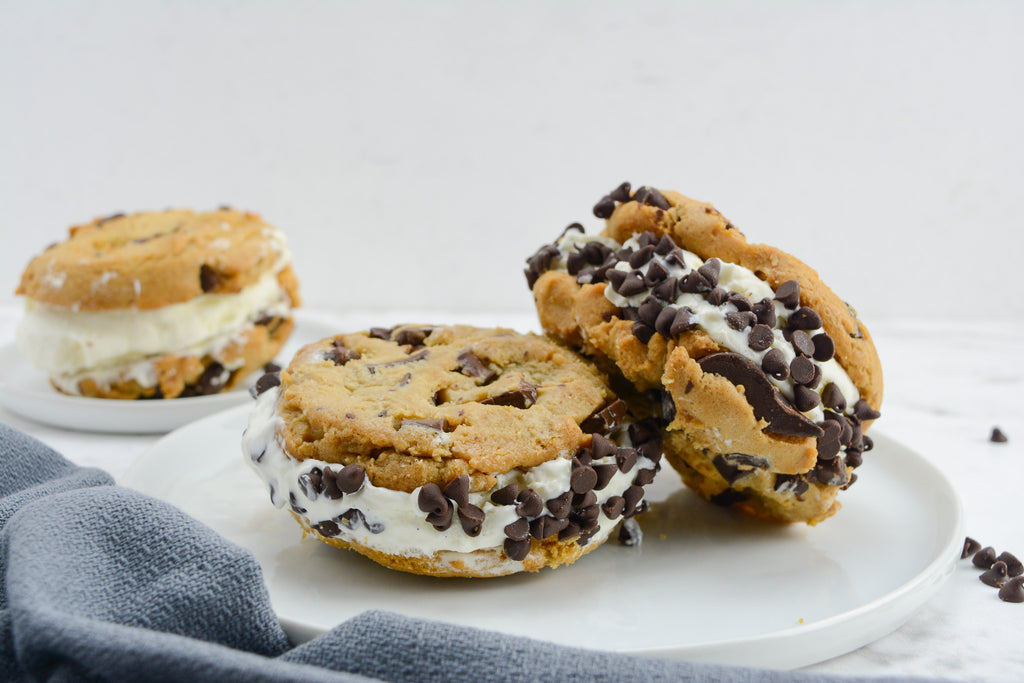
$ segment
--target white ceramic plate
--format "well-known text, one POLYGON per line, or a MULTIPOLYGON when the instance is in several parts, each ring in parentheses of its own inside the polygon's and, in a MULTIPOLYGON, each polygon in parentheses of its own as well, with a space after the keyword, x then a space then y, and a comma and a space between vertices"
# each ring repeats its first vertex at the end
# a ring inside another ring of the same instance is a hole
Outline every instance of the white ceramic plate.
MULTIPOLYGON (((46 374, 30 365, 12 344, 0 347, 0 402, 7 410, 38 422, 59 427, 95 432, 126 433, 164 433, 216 412, 246 403, 250 400, 247 383, 235 390, 218 394, 169 400, 126 401, 69 396, 56 391, 49 382, 46 374)), ((277 359, 290 359, 300 346, 337 332, 336 327, 296 311, 295 329, 277 359)), ((253 375, 248 382, 254 381, 258 375, 253 375)))
POLYGON ((875 432, 876 448, 867 454, 857 483, 842 495, 844 510, 817 527, 770 525, 706 503, 685 489, 667 465, 649 489, 650 511, 639 518, 645 536, 640 548, 627 548, 612 540, 567 568, 493 579, 434 579, 387 570, 358 555, 306 539, 288 513, 271 507, 263 485, 241 456, 240 437, 249 409, 242 406, 191 424, 164 437, 129 469, 122 483, 179 506, 232 541, 251 550, 262 566, 272 602, 286 630, 297 641, 306 640, 367 609, 381 609, 587 648, 742 665, 782 668, 803 666, 851 651, 896 629, 936 591, 953 570, 963 544, 961 504, 951 484, 920 455, 875 432))

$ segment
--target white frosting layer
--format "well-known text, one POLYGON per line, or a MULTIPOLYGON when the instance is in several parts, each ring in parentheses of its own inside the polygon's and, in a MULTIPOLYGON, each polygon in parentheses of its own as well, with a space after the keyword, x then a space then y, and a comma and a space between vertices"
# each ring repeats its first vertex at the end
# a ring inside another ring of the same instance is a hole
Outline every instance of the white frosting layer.
MULTIPOLYGON (((772 348, 777 348, 783 355, 788 365, 797 356, 794 348, 784 337, 781 325, 792 312, 781 303, 774 300, 775 292, 768 283, 757 277, 753 271, 738 265, 722 261, 717 285, 727 291, 740 293, 753 304, 767 298, 772 301, 778 323, 773 330, 774 340, 770 347, 762 351, 754 351, 748 344, 748 330, 737 330, 728 325, 726 314, 739 311, 732 302, 717 306, 709 303, 704 295, 696 293, 680 293, 669 305, 679 308, 686 307, 693 311, 692 321, 705 331, 711 339, 721 346, 750 360, 760 367, 764 357, 772 348)), ((590 241, 598 241, 615 251, 622 247, 639 250, 638 237, 634 236, 621 245, 608 237, 590 236, 571 230, 556 243, 561 254, 552 261, 551 269, 566 272, 567 254, 580 250, 590 241)), ((812 361, 822 370, 822 377, 816 388, 819 392, 831 382, 841 391, 849 411, 859 399, 859 391, 835 358, 825 361, 812 361)), ((701 267, 705 262, 695 254, 682 249, 685 269, 657 254, 639 269, 645 275, 655 261, 669 271, 669 276, 678 278, 701 267)), ((638 307, 650 294, 648 289, 630 297, 619 295, 610 285, 605 288, 605 296, 618 307, 638 307)), ((792 402, 794 393, 793 379, 780 380, 768 375, 768 379, 792 402)), ((825 416, 820 406, 804 413, 812 422, 820 422, 825 416)), ((616 264, 616 269, 626 272, 633 270, 627 261, 616 264)), ((815 330, 804 330, 811 336, 824 332, 823 327, 815 330)))
MULTIPOLYGON (((274 411, 279 389, 275 387, 258 396, 242 440, 242 453, 268 487, 273 504, 280 509, 293 502, 307 512, 301 514, 311 526, 335 518, 351 508, 361 510, 366 522, 354 524, 352 529, 340 524, 338 538, 388 554, 409 557, 438 557, 443 561, 469 563, 483 573, 505 574, 522 569, 522 562, 505 559, 497 563, 491 558, 472 557, 468 554, 481 549, 502 549, 505 538, 504 528, 519 518, 513 505, 496 505, 490 501, 490 491, 469 494, 469 502, 481 508, 486 516, 478 536, 467 536, 456 518, 449 529, 439 531, 426 521, 426 514, 418 506, 419 487, 410 493, 375 486, 367 478, 359 490, 335 500, 314 493, 312 500, 299 484, 299 476, 316 467, 340 469, 339 465, 313 459, 297 460, 282 450, 277 434, 281 421, 274 411)), ((570 490, 571 455, 567 454, 532 468, 497 474, 496 490, 515 482, 521 489, 531 488, 545 501, 570 490)), ((617 471, 603 490, 594 491, 599 505, 614 496, 620 496, 631 486, 638 470, 656 468, 654 461, 640 455, 635 466, 627 473, 617 471)), ((622 518, 609 519, 603 511, 599 515, 599 529, 591 538, 590 543, 602 542, 622 518)), ((623 428, 617 438, 620 445, 628 445, 628 435, 623 428)), ((592 464, 615 463, 613 455, 592 464)))
POLYGON ((189 301, 144 311, 129 309, 89 312, 73 311, 26 299, 24 315, 17 330, 16 337, 19 349, 33 364, 46 371, 67 390, 77 394, 77 381, 86 376, 93 377, 102 383, 116 376, 136 378, 144 386, 152 386, 156 380, 150 361, 165 354, 196 355, 215 354, 237 339, 253 325, 254 321, 265 315, 287 315, 291 307, 287 291, 278 283, 277 272, 268 272, 256 282, 236 294, 203 294, 189 301))

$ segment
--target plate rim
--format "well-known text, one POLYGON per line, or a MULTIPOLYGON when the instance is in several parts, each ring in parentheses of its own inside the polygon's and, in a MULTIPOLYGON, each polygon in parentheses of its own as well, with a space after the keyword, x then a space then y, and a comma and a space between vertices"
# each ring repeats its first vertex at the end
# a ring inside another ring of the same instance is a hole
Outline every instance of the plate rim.
MULTIPOLYGON (((816 620, 768 632, 738 637, 647 648, 612 648, 613 652, 629 655, 686 660, 696 662, 778 669, 792 669, 817 663, 852 651, 895 631, 935 594, 953 574, 962 547, 965 524, 963 502, 952 483, 939 468, 916 451, 878 429, 872 429, 872 435, 877 445, 902 451, 902 458, 913 458, 915 467, 924 467, 929 474, 929 482, 940 482, 942 498, 953 504, 948 510, 949 525, 944 527, 944 539, 936 541, 936 548, 923 568, 893 589, 851 609, 816 620), (818 641, 819 647, 805 646, 818 641)), ((130 487, 150 455, 180 436, 183 430, 201 430, 204 425, 237 417, 241 420, 248 411, 246 405, 238 405, 208 416, 167 433, 133 461, 117 483, 130 487)), ((275 608, 280 624, 293 643, 303 643, 331 629, 281 615, 275 608)), ((272 600, 271 588, 264 573, 264 583, 272 600)), ((482 627, 448 622, 471 628, 482 627)))

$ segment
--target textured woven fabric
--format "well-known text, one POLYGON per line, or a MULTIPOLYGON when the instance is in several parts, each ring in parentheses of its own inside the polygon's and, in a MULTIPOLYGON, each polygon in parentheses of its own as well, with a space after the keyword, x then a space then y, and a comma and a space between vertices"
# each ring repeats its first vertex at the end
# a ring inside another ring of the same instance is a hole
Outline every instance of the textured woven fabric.
POLYGON ((39 442, 0 423, 0 680, 269 681, 383 681, 404 682, 461 681, 816 681, 827 679, 790 672, 756 671, 587 651, 383 612, 367 612, 298 647, 292 647, 271 608, 259 566, 249 552, 234 545, 170 505, 116 485, 101 470, 80 468, 39 442))

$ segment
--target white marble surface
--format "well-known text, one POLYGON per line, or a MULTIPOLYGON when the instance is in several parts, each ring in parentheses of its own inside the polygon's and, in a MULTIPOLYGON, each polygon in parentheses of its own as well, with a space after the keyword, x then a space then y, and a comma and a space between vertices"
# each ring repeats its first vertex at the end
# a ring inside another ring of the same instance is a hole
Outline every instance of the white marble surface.
MULTIPOLYGON (((885 368, 886 393, 882 418, 875 427, 929 458, 954 482, 964 503, 967 533, 987 545, 1024 557, 1024 528, 1021 524, 1019 477, 1024 459, 1024 417, 1017 402, 1024 387, 1024 369, 1018 363, 1024 352, 1024 324, 979 321, 974 324, 883 319, 870 326, 885 368), (1009 436, 1008 444, 989 443, 989 433, 996 424, 1009 436)), ((993 589, 978 581, 979 572, 965 560, 936 596, 897 631, 852 653, 807 668, 811 671, 843 675, 928 676, 981 681, 1005 681, 1024 671, 1024 650, 1020 646, 1020 625, 1024 615, 1024 605, 1001 602, 993 589)), ((80 465, 99 466, 118 476, 156 441, 157 436, 109 435, 67 431, 38 424, 0 409, 0 420, 38 437, 80 465)), ((416 314, 415 320, 501 324, 525 330, 538 327, 531 314, 521 311, 485 315, 437 311, 416 314)), ((332 316, 341 331, 410 320, 409 312, 379 311, 332 316)), ((0 345, 11 340, 20 311, 15 307, 0 307, 0 345)), ((870 453, 861 473, 861 477, 870 477, 870 453)), ((880 567, 887 558, 877 557, 880 567)))

